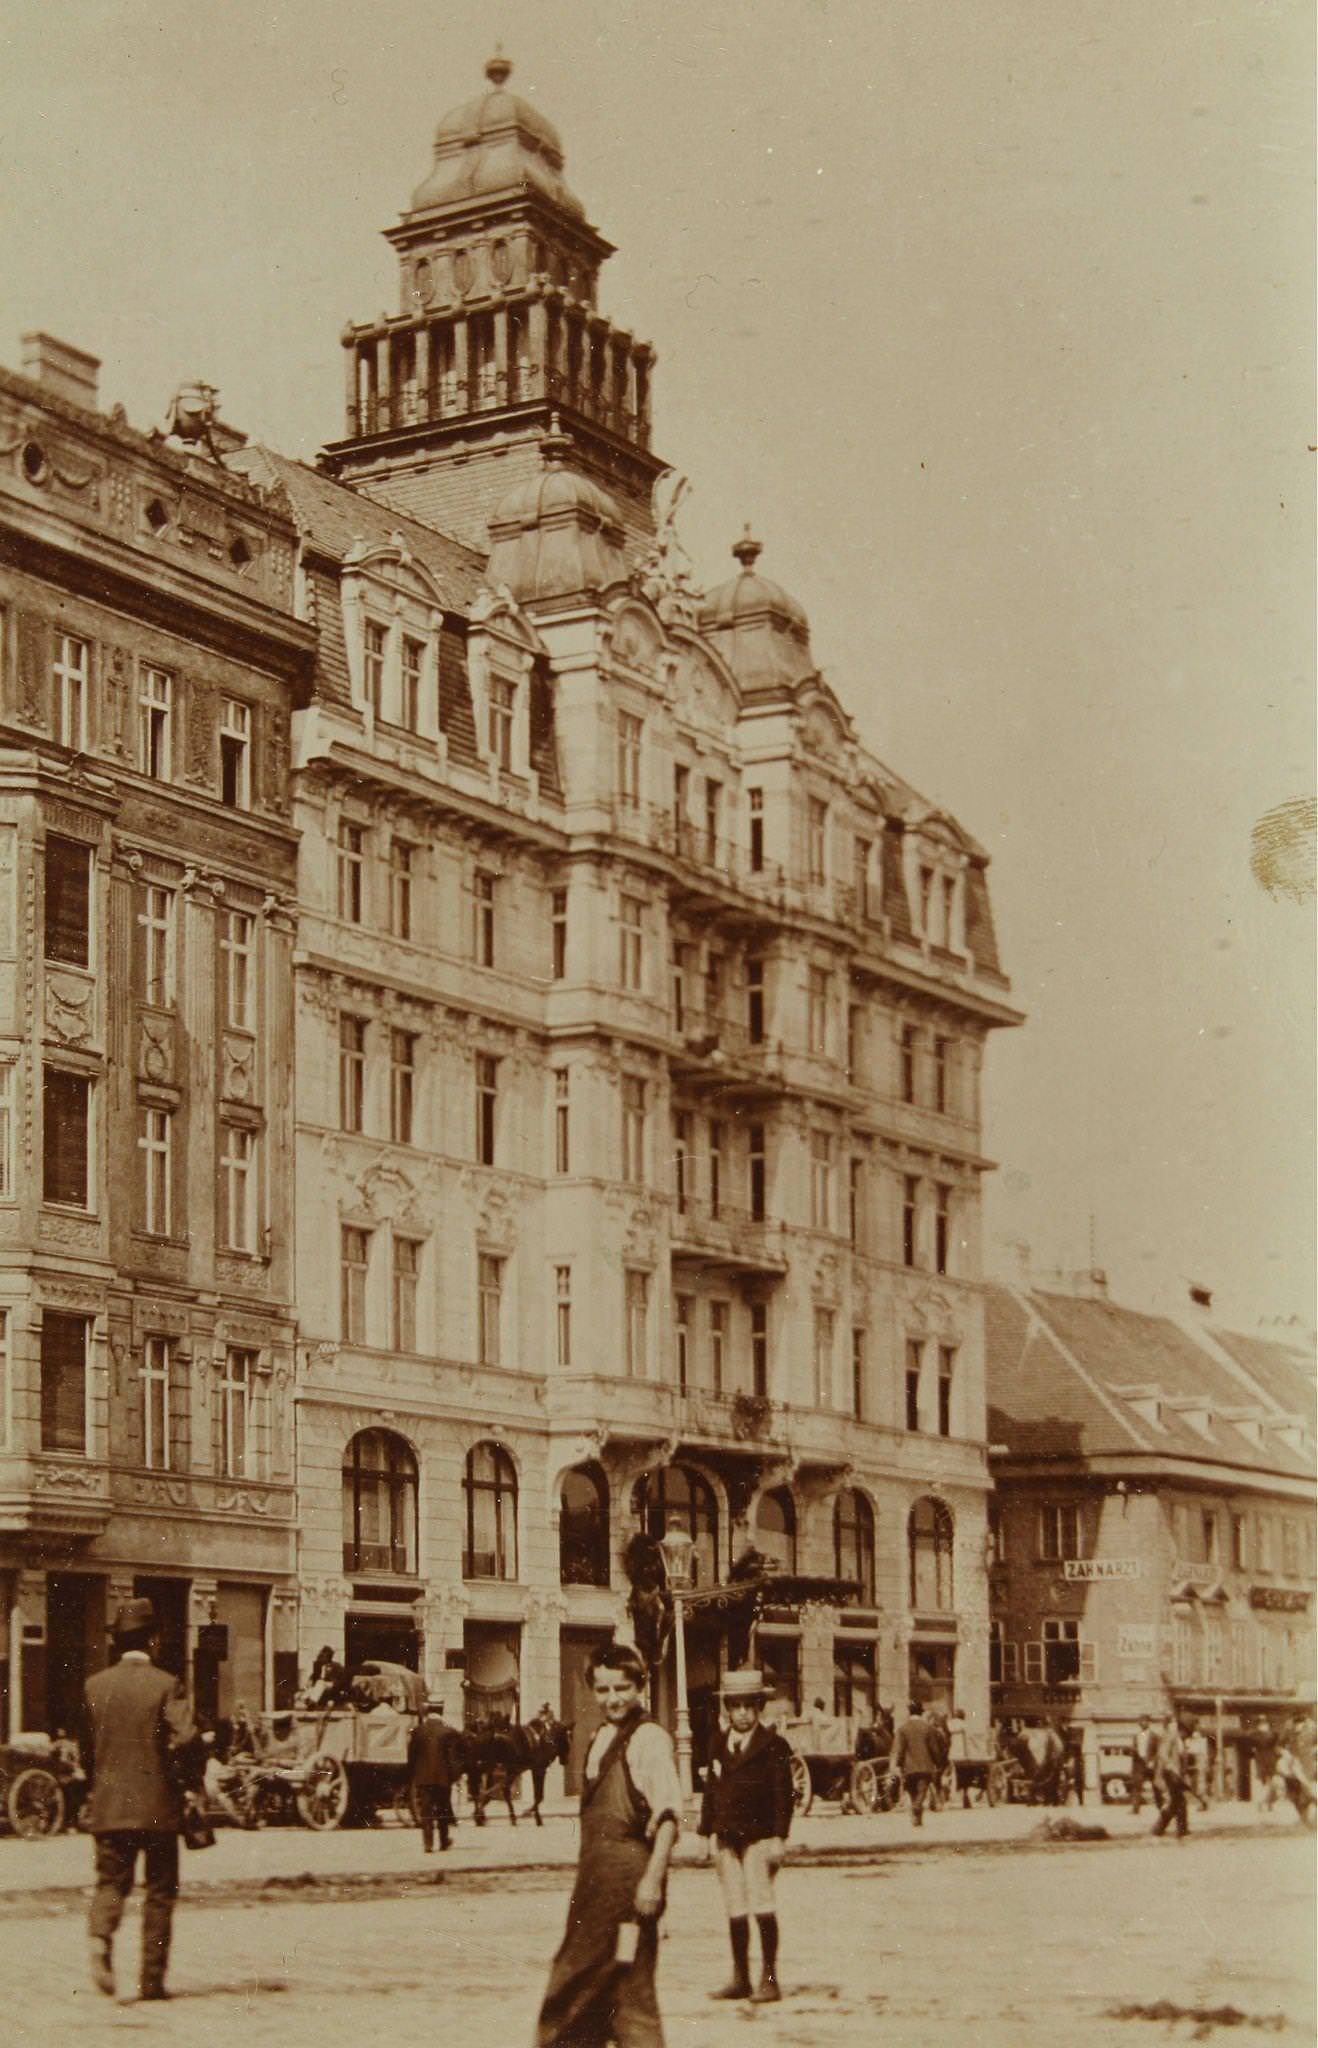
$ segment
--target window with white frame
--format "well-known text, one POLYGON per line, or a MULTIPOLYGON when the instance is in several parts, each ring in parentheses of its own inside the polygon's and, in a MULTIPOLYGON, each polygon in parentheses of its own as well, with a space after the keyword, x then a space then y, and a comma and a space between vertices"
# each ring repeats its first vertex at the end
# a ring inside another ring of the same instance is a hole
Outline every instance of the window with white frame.
POLYGON ((41 1310, 40 1349, 41 1449, 86 1456, 88 1429, 88 1373, 92 1318, 45 1307, 41 1310))
POLYGON ((516 695, 516 683, 498 676, 490 678, 488 700, 488 745, 491 759, 502 771, 511 771, 513 764, 513 741, 516 695))
POLYGON ((421 1247, 418 1240, 396 1234, 393 1239, 392 1294, 392 1343, 395 1350, 401 1352, 415 1352, 417 1348, 417 1314, 421 1247))
POLYGON ((924 1347, 923 1340, 908 1338, 905 1344, 905 1377, 904 1382, 905 1404, 905 1426, 908 1431, 919 1432, 922 1426, 921 1399, 924 1347))
POLYGON ((626 1074, 622 1078, 622 1179, 638 1184, 644 1180, 644 1166, 646 1107, 646 1089, 644 1079, 626 1074))
POLYGON ((43 864, 44 929, 43 956, 49 962, 86 968, 91 963, 92 849, 86 843, 48 832, 45 842, 43 864))
POLYGON ((571 1267, 567 1264, 559 1264, 554 1267, 555 1293, 555 1351, 557 1367, 561 1370, 570 1369, 572 1362, 572 1324, 571 1267))
POLYGON ((86 715, 90 670, 90 648, 87 642, 75 636, 61 634, 56 637, 56 653, 53 670, 55 722, 55 737, 58 743, 75 750, 86 751, 86 715))
POLYGON ((856 914, 859 919, 869 919, 869 876, 872 847, 870 840, 857 835, 853 842, 853 871, 856 914))
POLYGON ((721 1215, 724 1184, 724 1164, 726 1132, 724 1119, 712 1117, 707 1120, 708 1148, 708 1196, 710 1216, 716 1218, 721 1215))
POLYGON ((243 1126, 227 1124, 222 1127, 222 1145, 220 1168, 223 1242, 229 1250, 252 1254, 256 1251, 256 1186, 257 1138, 255 1132, 243 1126))
POLYGON ((626 1335, 625 1350, 626 1370, 629 1377, 642 1378, 648 1376, 648 1327, 649 1275, 642 1270, 628 1269, 625 1274, 625 1317, 626 1335))
POLYGON ((866 1332, 862 1326, 852 1326, 851 1376, 851 1412, 857 1420, 866 1419, 868 1406, 866 1395, 867 1372, 866 1361, 866 1332))
POLYGON ((16 1070, 13 1061, 0 1062, 0 1201, 12 1201, 15 1191, 14 1142, 16 1106, 16 1070))
POLYGON ((172 723, 173 677, 167 671, 151 666, 144 666, 140 674, 138 704, 138 766, 142 773, 153 779, 170 781, 172 772, 172 723))
POLYGON ((691 1383, 691 1352, 694 1305, 693 1298, 684 1294, 674 1296, 674 1336, 676 1383, 679 1391, 685 1391, 691 1383))
POLYGON ((641 753, 643 733, 643 719, 627 712, 620 712, 618 716, 617 784, 620 803, 633 809, 640 804, 641 782, 641 753))
POLYGON ((938 1433, 945 1437, 952 1436, 952 1413, 956 1350, 952 1346, 940 1345, 938 1349, 939 1368, 938 1377, 938 1433))
POLYGON ((171 888, 149 883, 143 891, 142 906, 138 920, 142 933, 143 997, 148 1004, 158 1007, 171 1007, 175 993, 175 922, 176 892, 171 888))
MULTIPOLYGON (((9 1316, 7 1309, 0 1308, 0 1449, 8 1450, 12 1443, 12 1403, 13 1391, 10 1365, 9 1316)), ((0 628, 4 624, 0 618, 0 628)))
POLYGON ((935 1202, 934 1211, 934 1265, 936 1273, 943 1275, 949 1274, 952 1239, 952 1188, 946 1184, 939 1182, 934 1187, 935 1202))
POLYGON ((827 877, 827 849, 828 805, 822 799, 811 797, 808 803, 808 846, 809 880, 816 885, 823 884, 827 877))
POLYGON ((364 1344, 367 1340, 367 1317, 370 1241, 370 1233, 361 1227, 344 1225, 340 1232, 340 1327, 343 1341, 354 1344, 364 1344))
POLYGON ((816 1407, 825 1408, 831 1406, 832 1391, 835 1312, 832 1308, 816 1306, 814 1313, 814 1399, 816 1407))
POLYGON ((363 642, 363 681, 366 702, 377 717, 382 716, 384 705, 384 688, 387 642, 387 629, 377 621, 367 620, 364 625, 363 642))
POLYGON ((170 1236, 172 1224, 172 1202, 171 1197, 173 1116, 168 1109, 146 1106, 141 1111, 141 1127, 138 1142, 143 1158, 144 1193, 143 1212, 144 1228, 148 1234, 170 1236))
POLYGON ((390 1134, 392 1143, 411 1146, 413 1139, 417 1063, 416 1059, 417 1034, 393 1028, 390 1033, 390 1134))
POLYGON ((810 1134, 811 1170, 811 1223, 814 1228, 824 1230, 830 1227, 830 1188, 832 1164, 832 1141, 830 1132, 814 1128, 810 1134))
POLYGON ((830 985, 830 977, 826 969, 812 966, 809 970, 808 985, 808 1051, 817 1054, 826 1054, 828 1049, 828 1020, 830 985))
POLYGON ((901 1099, 910 1105, 917 1101, 916 1081, 917 1027, 908 1023, 901 1026, 899 1052, 901 1099))
POLYGON ((620 903, 619 942, 619 976, 621 987, 631 991, 640 991, 643 986, 643 929, 644 905, 641 899, 624 895, 620 903))
POLYGON ((1079 1621, 1071 1618, 1047 1617, 1042 1623, 1044 1653, 1044 1682, 1050 1686, 1081 1681, 1092 1682, 1097 1674, 1094 1645, 1081 1639, 1079 1621))
POLYGON ((556 1174, 567 1174, 570 1170, 570 1070, 564 1067, 554 1070, 554 1157, 556 1174))
POLYGON ((359 1133, 363 1130, 365 1087, 366 1039, 367 1021, 349 1013, 339 1013, 339 1127, 346 1132, 359 1133))
POLYGON ((492 968, 495 964, 495 941, 496 877, 492 872, 477 869, 473 882, 473 951, 476 964, 492 968))
POLYGON ((253 1029, 255 1020, 254 985, 254 917, 242 912, 221 913, 220 947, 223 963, 222 970, 224 1021, 231 1028, 248 1031, 253 1029))
POLYGON ((568 909, 568 890, 556 889, 551 892, 551 979, 558 980, 565 979, 567 963, 568 909))
POLYGON ((1037 1523, 1037 1557, 1046 1561, 1060 1561, 1079 1557, 1080 1551, 1078 1508, 1074 1502, 1052 1502, 1039 1505, 1037 1523))
POLYGON ((727 1374, 727 1347, 729 1304, 725 1301, 716 1299, 709 1302, 709 1326, 711 1387, 714 1394, 722 1394, 725 1390, 727 1374))
POLYGON ((475 1059, 476 1103, 476 1156, 478 1163, 492 1166, 495 1162, 497 1127, 498 1060, 496 1056, 479 1053, 475 1059))
POLYGON ((1041 1684, 1043 1680, 1044 1656, 1044 1647, 1041 1640, 1030 1638, 1023 1643, 1024 1669, 1024 1679, 1027 1684, 1041 1684))
POLYGON ((415 847, 405 840, 394 838, 390 844, 389 867, 389 928, 392 936, 405 940, 412 939, 412 906, 415 863, 415 847))
POLYGON ((226 1348, 223 1374, 220 1385, 220 1461, 223 1475, 233 1478, 255 1476, 255 1446, 253 1429, 257 1352, 233 1346, 226 1348))
POLYGON ((915 1267, 917 1262, 919 1234, 920 1181, 918 1176, 904 1175, 903 1180, 902 1211, 902 1238, 903 1263, 908 1267, 915 1267))
POLYGON ((715 864, 719 860, 723 788, 722 783, 715 778, 707 776, 704 782, 704 803, 705 809, 704 832, 704 854, 708 863, 715 864))
POLYGON ((363 921, 364 900, 365 833, 363 826, 346 819, 341 819, 338 828, 336 854, 337 882, 337 908, 339 917, 348 923, 359 924, 363 921))
POLYGON ((692 1117, 689 1111, 677 1110, 672 1113, 673 1154, 673 1185, 676 1208, 679 1214, 686 1214, 691 1191, 692 1172, 691 1163, 692 1137, 692 1117))
POLYGON ((169 1469, 171 1462, 171 1387, 172 1343, 167 1336, 150 1336, 145 1339, 141 1367, 143 1464, 150 1469, 169 1469))
POLYGON ((250 809, 252 789, 252 713, 249 704, 225 697, 222 701, 220 739, 221 767, 221 801, 229 808, 250 809))
POLYGON ((426 648, 425 643, 405 633, 402 638, 401 659, 401 722, 408 731, 416 733, 420 732, 422 695, 426 648))
POLYGON ((769 1333, 768 1304, 762 1300, 750 1303, 751 1357, 751 1390, 755 1395, 767 1398, 769 1389, 769 1333))
POLYGON ((752 872, 762 872, 765 862, 764 835, 764 793, 762 787, 752 787, 747 790, 749 825, 749 867, 752 872))
POLYGON ((948 1113, 951 1108, 950 1071, 951 1043, 945 1036, 934 1036, 933 1043, 932 1073, 933 1077, 933 1108, 940 1113, 948 1113))
POLYGON ((90 1076, 47 1064, 43 1069, 43 1200, 87 1210, 91 1205, 94 1175, 92 1157, 94 1086, 90 1076))
POLYGON ((478 1315, 479 1359, 481 1363, 498 1366, 501 1362, 501 1352, 503 1289, 505 1260, 500 1256, 481 1252, 478 1258, 478 1315))
POLYGON ((862 1158, 853 1155, 848 1162, 848 1233, 851 1244, 858 1247, 861 1242, 864 1217, 864 1162, 862 1158))

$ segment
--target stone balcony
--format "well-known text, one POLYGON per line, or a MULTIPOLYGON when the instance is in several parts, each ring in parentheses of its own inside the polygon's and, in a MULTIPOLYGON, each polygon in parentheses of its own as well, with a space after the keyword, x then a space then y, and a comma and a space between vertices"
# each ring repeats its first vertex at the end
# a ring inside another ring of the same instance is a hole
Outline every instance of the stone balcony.
POLYGON ((747 1210, 720 1201, 716 1208, 707 1201, 688 1197, 672 1211, 670 1237, 673 1261, 687 1260, 725 1272, 783 1276, 788 1270, 785 1229, 781 1223, 752 1218, 747 1210))
POLYGON ((55 1453, 0 1454, 0 1533, 92 1539, 104 1531, 112 1511, 109 1467, 103 1463, 55 1453))

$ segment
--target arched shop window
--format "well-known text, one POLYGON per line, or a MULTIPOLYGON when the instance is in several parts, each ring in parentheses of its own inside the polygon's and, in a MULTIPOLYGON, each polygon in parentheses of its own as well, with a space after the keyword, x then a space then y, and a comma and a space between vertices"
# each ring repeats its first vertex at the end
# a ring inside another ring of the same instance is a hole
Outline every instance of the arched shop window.
POLYGON ((603 1472, 595 1463, 569 1469, 561 1481, 559 1531, 561 1584, 608 1586, 610 1578, 608 1485, 603 1472))
POLYGON ((874 1511, 867 1497, 856 1489, 841 1489, 837 1495, 834 1512, 834 1544, 836 1577, 856 1583, 858 1603, 865 1608, 876 1605, 875 1540, 874 1511))
POLYGON ((634 1511, 643 1530, 660 1541, 674 1519, 690 1534, 696 1546, 694 1556, 696 1584, 714 1584, 719 1576, 719 1517, 716 1499, 706 1479, 690 1468, 677 1464, 664 1466, 637 1482, 633 1501, 634 1511))
POLYGON ((772 1560, 776 1568, 787 1573, 795 1573, 797 1566, 797 1522, 795 1504, 791 1493, 785 1487, 766 1492, 757 1503, 755 1525, 754 1546, 772 1560))
POLYGON ((910 1570, 910 1605, 914 1612, 947 1612, 953 1607, 953 1521, 950 1511, 940 1502, 926 1496, 916 1502, 910 1513, 908 1527, 910 1570))
POLYGON ((495 1443, 483 1442, 474 1446, 467 1456, 464 1480, 466 1535, 463 1563, 463 1578, 513 1580, 517 1578, 517 1481, 515 1468, 507 1452, 495 1443))
POLYGON ((344 1569, 350 1572, 385 1572, 412 1577, 417 1572, 417 1464, 410 1446, 394 1432, 375 1429, 358 1432, 347 1446, 342 1469, 344 1569))

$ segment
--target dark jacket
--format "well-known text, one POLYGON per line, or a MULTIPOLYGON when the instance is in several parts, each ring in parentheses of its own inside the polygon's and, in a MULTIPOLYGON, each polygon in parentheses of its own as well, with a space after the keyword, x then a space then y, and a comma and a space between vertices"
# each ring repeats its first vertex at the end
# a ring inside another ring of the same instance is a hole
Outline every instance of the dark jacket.
POLYGON ((890 1757, 890 1770, 906 1776, 937 1776, 941 1767, 937 1757, 939 1747, 934 1727, 922 1716, 910 1716, 898 1727, 890 1757))
POLYGON ((758 1723, 739 1757, 729 1754, 730 1731, 720 1732, 705 1777, 699 1832, 739 1846, 756 1840, 787 1838, 793 1811, 791 1753, 782 1736, 758 1723))
POLYGON ((419 1785, 451 1786, 461 1775, 463 1766, 463 1744, 461 1734, 437 1716, 427 1715, 418 1722, 409 1740, 408 1764, 411 1781, 419 1785))
POLYGON ((94 1675, 87 1683, 81 1750, 90 1786, 86 1825, 93 1834, 132 1831, 178 1833, 182 1823, 182 1785, 195 1782, 201 1760, 197 1734, 179 1679, 144 1660, 131 1658, 94 1675))

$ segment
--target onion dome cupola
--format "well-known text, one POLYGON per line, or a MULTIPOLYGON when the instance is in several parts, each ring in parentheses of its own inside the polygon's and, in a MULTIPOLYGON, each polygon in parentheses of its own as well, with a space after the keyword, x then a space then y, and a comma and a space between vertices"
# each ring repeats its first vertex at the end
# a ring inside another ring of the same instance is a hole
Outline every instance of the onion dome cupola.
POLYGON ((700 630, 711 640, 745 689, 797 684, 815 673, 807 616, 802 606, 778 584, 759 574, 756 566, 763 547, 747 529, 731 551, 740 566, 736 574, 707 593, 699 612, 700 630))
POLYGON ((397 224, 385 232, 399 260, 399 309, 345 329, 346 431, 321 457, 329 472, 481 547, 490 513, 513 479, 539 475, 539 446, 557 409, 580 466, 617 500, 630 535, 640 542, 652 533, 651 489, 663 465, 650 451, 652 348, 611 323, 597 308, 599 272, 612 251, 567 185, 559 133, 537 107, 508 89, 512 65, 499 53, 486 66, 487 90, 444 116, 435 132, 432 165, 397 224))
POLYGON ((489 520, 490 548, 485 580, 493 589, 506 588, 519 603, 581 596, 606 589, 627 577, 623 523, 614 499, 587 477, 567 466, 573 449, 555 417, 541 444, 542 467, 538 474, 512 487, 499 502, 489 520))

